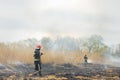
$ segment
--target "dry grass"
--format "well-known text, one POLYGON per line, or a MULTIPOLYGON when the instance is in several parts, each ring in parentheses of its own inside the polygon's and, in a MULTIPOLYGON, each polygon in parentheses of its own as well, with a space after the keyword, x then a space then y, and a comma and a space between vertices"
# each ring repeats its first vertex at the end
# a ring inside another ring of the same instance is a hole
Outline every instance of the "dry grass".
MULTIPOLYGON (((42 52, 45 54, 42 56, 42 62, 45 63, 78 63, 82 62, 80 63, 84 62, 84 57, 85 53, 87 55, 89 59, 88 61, 96 62, 96 63, 100 62, 104 60, 104 57, 99 53, 93 53, 95 54, 90 53, 87 51, 82 51, 82 53, 79 52, 81 51, 66 51, 62 52, 58 51, 46 51, 42 52)), ((1 42, 0 44, 0 63, 13 63, 18 61, 26 63, 33 63, 34 59, 33 56, 34 52, 34 48, 29 47, 25 49, 23 48, 18 48, 20 49, 13 47, 15 48, 9 48, 3 44, 1 42)))
MULTIPOLYGON (((83 63, 84 61, 84 57, 85 53, 87 55, 89 59, 88 61, 97 62, 95 63, 100 62, 103 60, 103 56, 101 54, 97 53, 91 54, 86 51, 84 51, 81 53, 78 51, 68 51, 63 53, 59 52, 55 51, 57 52, 48 51, 44 51, 44 55, 42 57, 42 62, 45 63, 81 63, 79 62, 83 63)), ((28 63, 33 63, 34 57, 33 59, 34 49, 32 48, 28 48, 24 50, 25 49, 8 49, 4 47, 0 48, 0 63, 13 63, 18 61, 28 63)))

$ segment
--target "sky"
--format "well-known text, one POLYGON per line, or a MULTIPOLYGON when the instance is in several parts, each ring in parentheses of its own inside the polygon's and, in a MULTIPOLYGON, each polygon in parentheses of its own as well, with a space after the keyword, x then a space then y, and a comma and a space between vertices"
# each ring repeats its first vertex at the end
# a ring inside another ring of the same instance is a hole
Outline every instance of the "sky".
POLYGON ((120 43, 120 35, 119 37, 120 31, 120 0, 0 0, 0 42, 12 42, 21 40, 29 38, 33 38, 40 39, 43 37, 51 36, 52 37, 59 36, 63 36, 82 37, 87 37, 95 34, 100 35, 103 37, 104 41, 108 44, 113 44, 120 43))

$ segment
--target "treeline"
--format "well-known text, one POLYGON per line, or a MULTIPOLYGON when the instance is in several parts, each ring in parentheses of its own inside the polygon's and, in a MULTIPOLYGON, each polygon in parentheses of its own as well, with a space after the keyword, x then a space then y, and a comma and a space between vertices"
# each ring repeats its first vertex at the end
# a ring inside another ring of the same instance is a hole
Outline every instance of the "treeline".
POLYGON ((100 52, 98 53, 105 52, 107 50, 108 46, 103 43, 103 38, 101 36, 97 35, 94 35, 88 38, 83 38, 85 39, 81 38, 83 39, 79 38, 75 39, 76 38, 66 37, 59 37, 53 40, 51 38, 47 37, 46 37, 42 39, 41 38, 41 43, 43 47, 45 50, 60 51, 62 52, 67 51, 76 51, 77 50, 81 52, 84 50, 90 52, 88 53, 93 53, 100 52))

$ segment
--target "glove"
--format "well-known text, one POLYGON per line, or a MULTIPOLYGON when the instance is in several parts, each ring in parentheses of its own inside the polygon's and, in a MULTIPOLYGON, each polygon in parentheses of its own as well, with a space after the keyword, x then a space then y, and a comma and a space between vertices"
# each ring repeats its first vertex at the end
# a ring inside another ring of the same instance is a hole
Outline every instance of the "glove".
POLYGON ((43 55, 43 53, 40 54, 43 55))

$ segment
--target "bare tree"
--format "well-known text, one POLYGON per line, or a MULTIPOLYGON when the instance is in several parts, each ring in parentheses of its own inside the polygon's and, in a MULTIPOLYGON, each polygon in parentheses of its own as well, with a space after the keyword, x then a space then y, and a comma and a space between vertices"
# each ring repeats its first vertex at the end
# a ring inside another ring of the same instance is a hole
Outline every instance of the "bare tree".
POLYGON ((89 53, 94 52, 100 52, 106 48, 107 47, 103 42, 103 38, 99 35, 94 35, 89 38, 88 39, 86 43, 87 48, 88 46, 89 53))

